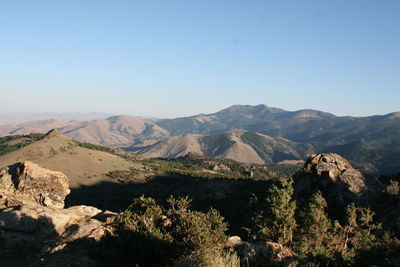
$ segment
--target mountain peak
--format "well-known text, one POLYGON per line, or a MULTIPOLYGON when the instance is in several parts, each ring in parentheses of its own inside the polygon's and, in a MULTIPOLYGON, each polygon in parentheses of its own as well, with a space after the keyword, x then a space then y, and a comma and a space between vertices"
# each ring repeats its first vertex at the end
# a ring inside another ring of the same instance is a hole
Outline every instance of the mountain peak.
POLYGON ((386 115, 388 118, 396 119, 394 118, 400 118, 400 112, 393 112, 386 115))
POLYGON ((49 139, 50 138, 62 136, 64 135, 57 129, 53 129, 51 130, 45 134, 43 138, 49 139))
POLYGON ((279 109, 273 108, 268 106, 264 104, 261 104, 257 105, 233 105, 218 112, 217 113, 237 112, 244 112, 248 113, 259 112, 263 112, 267 111, 273 113, 274 113, 281 110, 279 109))

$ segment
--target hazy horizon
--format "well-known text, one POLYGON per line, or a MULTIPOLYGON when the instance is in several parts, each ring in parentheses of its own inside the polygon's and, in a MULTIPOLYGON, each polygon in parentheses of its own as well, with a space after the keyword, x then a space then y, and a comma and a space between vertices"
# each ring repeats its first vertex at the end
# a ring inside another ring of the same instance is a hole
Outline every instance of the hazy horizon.
MULTIPOLYGON (((22 115, 20 116, 27 115, 44 115, 42 116, 49 115, 61 115, 59 116, 74 115, 78 116, 81 115, 92 115, 94 116, 98 114, 99 118, 103 117, 127 115, 145 119, 173 119, 177 118, 194 116, 199 115, 206 114, 213 114, 218 112, 229 107, 239 105, 245 106, 248 104, 235 104, 216 110, 209 112, 203 112, 174 117, 150 116, 143 114, 122 113, 104 112, 93 111, 83 112, 78 111, 64 112, 58 112, 40 111, 36 112, 22 111, 13 112, 9 111, 0 110, 0 115, 22 115)), ((396 110, 385 113, 379 114, 373 114, 362 116, 355 116, 351 114, 340 115, 324 110, 319 110, 317 111, 327 112, 332 114, 336 116, 364 117, 372 116, 377 115, 384 115, 397 112, 400 112, 400 110, 396 110)), ((278 108, 282 109, 286 111, 292 112, 300 110, 306 110, 311 108, 302 108, 294 110, 289 110, 274 106, 270 106, 265 104, 256 104, 249 106, 263 105, 267 106, 271 108, 278 108)), ((25 121, 30 121, 29 118, 22 120, 25 121)))
POLYGON ((315 109, 341 116, 361 116, 380 115, 399 111, 400 87, 400 1, 300 1, 191 1, 54 1, 9 1, 0 3, 0 30, 2 37, 0 44, 0 68, 1 112, 101 112, 151 117, 172 118, 215 112, 235 104, 256 105, 261 103, 291 111, 303 109, 315 109))

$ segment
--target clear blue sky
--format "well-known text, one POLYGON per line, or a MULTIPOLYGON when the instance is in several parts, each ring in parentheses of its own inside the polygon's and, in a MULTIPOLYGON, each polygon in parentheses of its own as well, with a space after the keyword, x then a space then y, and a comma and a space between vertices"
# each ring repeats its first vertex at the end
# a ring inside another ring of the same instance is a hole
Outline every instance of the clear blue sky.
POLYGON ((339 115, 362 116, 400 111, 400 0, 304 0, 248 1, 224 0, 140 1, 38 0, 34 1, 2 0, 0 4, 0 111, 24 111, 81 112, 96 111, 147 116, 172 117, 214 112, 233 104, 264 104, 291 110, 311 108, 327 111, 339 115))

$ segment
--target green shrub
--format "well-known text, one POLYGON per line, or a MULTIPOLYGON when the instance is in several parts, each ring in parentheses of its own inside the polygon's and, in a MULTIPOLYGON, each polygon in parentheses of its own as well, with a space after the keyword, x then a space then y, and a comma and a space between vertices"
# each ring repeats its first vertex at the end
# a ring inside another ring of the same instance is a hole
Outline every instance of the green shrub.
POLYGON ((171 196, 168 200, 169 207, 165 208, 157 204, 154 199, 142 196, 133 200, 132 204, 119 216, 118 221, 117 230, 114 236, 109 236, 102 240, 95 254, 103 263, 117 265, 163 266, 186 259, 195 259, 201 261, 205 261, 213 255, 220 253, 226 241, 225 231, 227 230, 227 224, 223 221, 223 217, 214 208, 205 213, 190 210, 190 201, 187 197, 177 199, 171 196), (100 253, 107 248, 107 253, 100 253))

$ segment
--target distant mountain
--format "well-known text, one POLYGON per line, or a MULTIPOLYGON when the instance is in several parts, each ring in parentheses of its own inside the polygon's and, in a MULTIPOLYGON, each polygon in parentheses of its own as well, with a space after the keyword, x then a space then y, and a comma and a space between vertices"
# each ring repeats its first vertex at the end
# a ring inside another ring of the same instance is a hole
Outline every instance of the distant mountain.
POLYGON ((194 116, 174 119, 169 119, 158 122, 157 124, 167 130, 173 135, 190 134, 212 134, 224 132, 234 129, 243 129, 251 131, 255 131, 271 135, 279 136, 285 130, 289 128, 294 128, 307 122, 320 122, 336 118, 337 117, 329 113, 313 110, 303 110, 291 112, 276 108, 272 108, 265 105, 249 106, 251 105, 235 105, 228 108, 212 114, 202 114, 194 116))
POLYGON ((45 112, 0 112, 0 125, 5 124, 15 124, 32 121, 43 120, 49 120, 51 119, 65 121, 76 121, 74 120, 83 121, 89 121, 97 119, 101 119, 109 117, 114 114, 95 112, 83 113, 75 112, 67 113, 45 112))
POLYGON ((269 107, 265 105, 249 106, 236 105, 212 114, 202 114, 194 116, 160 121, 157 124, 169 131, 172 135, 189 134, 199 134, 206 135, 226 132, 238 128, 275 137, 283 137, 294 142, 310 145, 315 153, 324 152, 333 152, 338 153, 346 157, 358 168, 366 172, 373 173, 378 172, 383 173, 400 172, 400 165, 398 160, 400 153, 400 112, 366 117, 339 117, 329 113, 313 110, 286 111, 281 109, 269 107))
POLYGON ((211 135, 201 135, 191 134, 171 137, 158 141, 147 142, 126 148, 126 150, 133 151, 145 157, 153 158, 157 157, 166 158, 174 158, 183 156, 189 153, 192 153, 204 156, 232 159, 239 162, 255 164, 275 164, 283 162, 289 163, 291 161, 297 162, 306 158, 313 151, 312 146, 296 143, 281 137, 273 137, 254 132, 239 130, 234 130, 229 132, 211 135))
POLYGON ((0 136, 36 132, 44 133, 53 128, 57 128, 66 135, 75 140, 108 146, 134 146, 129 148, 137 151, 149 157, 153 155, 157 157, 175 157, 190 152, 194 152, 213 157, 229 157, 243 162, 262 163, 272 164, 290 158, 289 155, 297 159, 304 159, 307 155, 303 153, 325 153, 334 152, 346 157, 354 166, 365 172, 372 173, 393 173, 400 172, 400 112, 366 117, 341 117, 328 113, 316 110, 307 109, 296 111, 288 111, 263 105, 252 106, 248 105, 235 105, 212 114, 203 114, 182 118, 161 120, 156 122, 129 116, 116 116, 84 122, 78 121, 65 122, 58 120, 35 121, 20 124, 0 125, 0 136), (231 134, 236 129, 244 129, 243 133, 239 137, 231 134), (236 150, 241 152, 236 155, 236 150))
POLYGON ((249 106, 245 106, 235 105, 215 113, 207 115, 203 114, 190 117, 164 120, 157 123, 160 126, 169 131, 171 135, 192 134, 212 134, 224 132, 234 129, 241 129, 258 132, 272 136, 281 136, 294 141, 299 142, 313 143, 319 148, 323 149, 332 145, 338 145, 356 141, 362 138, 367 139, 372 139, 379 138, 383 135, 389 138, 396 139, 400 129, 400 112, 380 116, 360 117, 338 117, 332 114, 320 111, 307 109, 296 111, 286 111, 281 109, 269 107, 265 105, 249 106), (386 133, 390 133, 390 137, 386 133))
POLYGON ((163 129, 153 122, 148 120, 145 120, 125 115, 118 116, 113 116, 106 119, 96 120, 75 125, 70 125, 60 128, 60 131, 74 140, 109 146, 123 146, 150 139, 161 139, 169 136, 169 132, 163 129))
POLYGON ((0 125, 0 136, 20 134, 39 133, 45 133, 52 129, 64 127, 68 125, 78 123, 76 122, 66 122, 53 119, 52 119, 47 120, 35 121, 26 122, 18 124, 14 124, 0 125))
POLYGON ((160 127, 152 121, 141 119, 125 115, 118 116, 114 116, 104 119, 95 120, 87 122, 75 121, 67 122, 55 120, 34 121, 18 124, 0 125, 0 136, 17 134, 40 133, 45 133, 50 130, 56 128, 60 130, 65 135, 78 141, 109 146, 122 146, 149 139, 160 139, 169 136, 168 132, 160 127))

